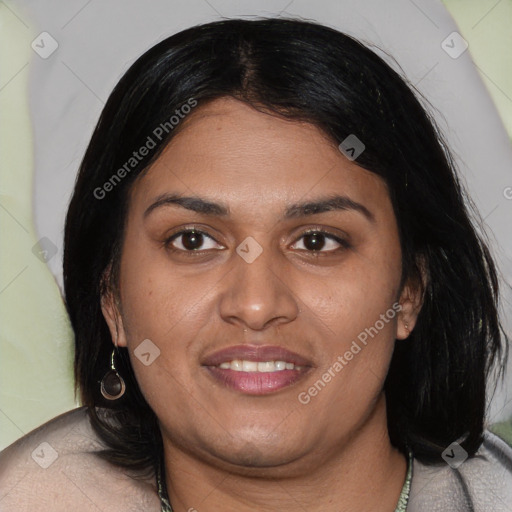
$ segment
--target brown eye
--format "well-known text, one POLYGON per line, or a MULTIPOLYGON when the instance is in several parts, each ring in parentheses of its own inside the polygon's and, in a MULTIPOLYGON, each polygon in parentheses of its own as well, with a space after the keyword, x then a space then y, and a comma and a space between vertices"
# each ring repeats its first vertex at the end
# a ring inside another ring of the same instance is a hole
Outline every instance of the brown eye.
POLYGON ((321 230, 315 230, 304 233, 299 239, 302 243, 302 247, 295 247, 296 249, 303 250, 310 252, 335 252, 341 249, 350 247, 349 243, 345 240, 339 237, 321 230))
POLYGON ((203 234, 195 231, 191 231, 182 234, 182 244, 185 249, 190 250, 195 250, 200 249, 200 247, 203 243, 203 234))
POLYGON ((307 250, 321 250, 325 245, 325 235, 318 233, 313 233, 303 236, 303 244, 307 250))
POLYGON ((217 244, 214 239, 205 232, 194 229, 186 229, 174 234, 168 239, 166 241, 165 245, 170 249, 174 251, 191 252, 201 251, 211 249, 216 249, 215 245, 217 244))

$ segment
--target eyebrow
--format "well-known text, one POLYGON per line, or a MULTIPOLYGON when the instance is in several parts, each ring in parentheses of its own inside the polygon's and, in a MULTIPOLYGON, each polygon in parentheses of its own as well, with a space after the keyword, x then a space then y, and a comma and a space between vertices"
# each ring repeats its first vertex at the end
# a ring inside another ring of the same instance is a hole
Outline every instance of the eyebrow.
MULTIPOLYGON (((290 219, 313 215, 331 211, 343 211, 352 210, 360 213, 370 221, 375 223, 375 216, 368 208, 346 196, 338 195, 333 195, 326 197, 321 197, 313 201, 297 203, 288 206, 285 210, 283 215, 284 219, 290 219)), ((204 215, 213 216, 228 217, 230 213, 229 208, 225 203, 218 203, 196 196, 182 196, 178 194, 163 194, 156 199, 144 212, 144 219, 148 216, 155 210, 161 207, 166 206, 176 205, 191 211, 204 215)))

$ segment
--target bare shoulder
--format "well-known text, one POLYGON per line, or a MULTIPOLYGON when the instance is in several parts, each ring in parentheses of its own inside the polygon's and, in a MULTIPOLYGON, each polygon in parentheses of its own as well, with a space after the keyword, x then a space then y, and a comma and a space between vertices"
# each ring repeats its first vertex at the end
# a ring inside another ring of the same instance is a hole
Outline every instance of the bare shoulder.
POLYGON ((0 508, 3 512, 40 511, 87 511, 91 510, 128 511, 143 510, 156 512, 160 510, 154 479, 149 477, 144 479, 126 470, 112 465, 98 457, 96 453, 102 446, 90 423, 86 408, 78 408, 57 417, 26 435, 0 453, 0 508))

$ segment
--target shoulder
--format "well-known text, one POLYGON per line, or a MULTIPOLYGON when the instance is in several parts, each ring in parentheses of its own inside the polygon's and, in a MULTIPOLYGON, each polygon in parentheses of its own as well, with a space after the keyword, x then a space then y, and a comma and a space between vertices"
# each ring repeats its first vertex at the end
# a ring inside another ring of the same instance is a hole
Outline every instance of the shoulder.
POLYGON ((17 511, 44 511, 95 510, 124 511, 139 510, 160 511, 159 503, 153 478, 139 478, 133 473, 112 465, 98 457, 96 453, 102 446, 90 423, 87 409, 83 407, 68 412, 57 417, 26 435, 0 453, 0 504, 3 512, 17 511))
POLYGON ((408 512, 418 512, 426 510, 433 512, 449 510, 484 512, 490 511, 497 512, 510 512, 512 508, 512 448, 500 438, 489 431, 485 431, 483 442, 476 454, 463 461, 465 452, 450 451, 449 456, 453 456, 454 463, 442 463, 434 465, 425 465, 414 459, 412 482, 409 501, 408 512))

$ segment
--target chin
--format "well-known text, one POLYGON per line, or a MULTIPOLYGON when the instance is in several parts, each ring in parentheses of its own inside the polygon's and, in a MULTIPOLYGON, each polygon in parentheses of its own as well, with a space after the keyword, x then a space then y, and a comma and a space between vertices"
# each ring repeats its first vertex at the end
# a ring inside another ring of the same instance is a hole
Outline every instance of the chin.
POLYGON ((213 456, 213 458, 228 466, 227 470, 242 474, 249 474, 253 476, 266 476, 286 466, 300 458, 304 454, 303 443, 294 441, 288 437, 285 446, 281 437, 271 433, 257 440, 253 434, 246 437, 227 437, 222 445, 207 443, 203 444, 203 449, 213 456))

